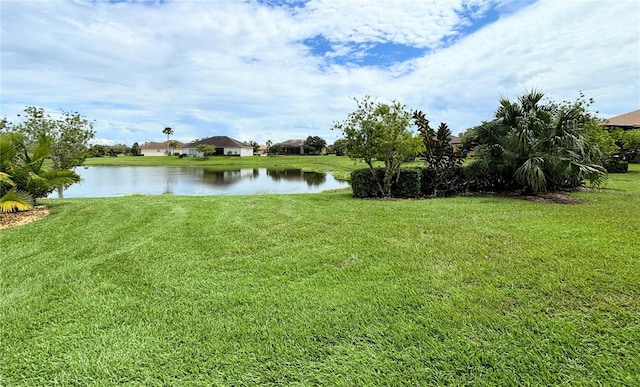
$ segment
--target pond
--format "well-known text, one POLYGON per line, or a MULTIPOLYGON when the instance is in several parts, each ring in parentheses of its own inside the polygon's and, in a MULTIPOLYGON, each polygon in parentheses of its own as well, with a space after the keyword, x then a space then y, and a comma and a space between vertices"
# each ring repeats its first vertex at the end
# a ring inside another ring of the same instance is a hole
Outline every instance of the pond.
MULTIPOLYGON (((161 194, 206 196, 207 195, 241 195, 273 193, 278 194, 313 193, 349 187, 349 182, 336 179, 330 174, 326 173, 305 172, 299 169, 282 169, 250 168, 223 170, 198 167, 189 168, 179 167, 132 167, 92 166, 79 168, 75 170, 81 177, 83 181, 70 187, 62 194, 66 198, 93 197, 112 197, 137 194, 157 195, 161 194)), ((59 194, 55 191, 48 197, 57 198, 59 194)))

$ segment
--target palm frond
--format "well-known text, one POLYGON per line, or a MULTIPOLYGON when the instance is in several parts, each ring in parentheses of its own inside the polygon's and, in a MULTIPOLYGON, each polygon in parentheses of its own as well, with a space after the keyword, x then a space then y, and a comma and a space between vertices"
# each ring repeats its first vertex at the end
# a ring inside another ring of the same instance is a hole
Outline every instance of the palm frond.
POLYGON ((0 213, 5 213, 29 210, 33 208, 33 198, 27 193, 23 191, 19 191, 13 188, 0 198, 0 213))
POLYGON ((4 184, 8 185, 15 186, 15 182, 12 179, 10 174, 4 172, 0 172, 0 186, 2 186, 4 184))
POLYGON ((50 171, 42 171, 39 175, 39 177, 45 179, 47 183, 52 187, 63 186, 68 186, 72 184, 80 182, 81 178, 78 174, 73 171, 69 170, 52 170, 50 171))
POLYGON ((545 160, 541 157, 530 157, 516 169, 515 178, 518 183, 528 186, 535 192, 545 192, 547 188, 547 178, 543 169, 545 160))

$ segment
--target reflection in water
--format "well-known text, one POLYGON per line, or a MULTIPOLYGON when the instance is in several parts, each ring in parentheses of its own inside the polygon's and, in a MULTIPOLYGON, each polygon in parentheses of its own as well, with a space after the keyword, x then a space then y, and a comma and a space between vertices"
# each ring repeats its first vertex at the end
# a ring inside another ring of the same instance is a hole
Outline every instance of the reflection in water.
POLYGON ((310 186, 316 186, 324 184, 326 181, 326 173, 304 172, 303 173, 303 177, 306 183, 310 186))
POLYGON ((267 169, 267 175, 271 177, 275 181, 279 181, 282 179, 292 181, 298 181, 302 180, 306 182, 308 186, 316 186, 321 185, 327 181, 326 173, 304 172, 299 169, 281 169, 277 170, 273 169, 267 169))
POLYGON ((208 168, 144 167, 103 167, 97 166, 77 170, 84 181, 72 186, 64 192, 64 197, 100 197, 121 196, 129 194, 162 194, 189 195, 240 195, 262 193, 311 193, 348 187, 348 182, 336 180, 332 175, 324 173, 304 172, 299 169, 278 169, 254 168, 227 170, 208 168))

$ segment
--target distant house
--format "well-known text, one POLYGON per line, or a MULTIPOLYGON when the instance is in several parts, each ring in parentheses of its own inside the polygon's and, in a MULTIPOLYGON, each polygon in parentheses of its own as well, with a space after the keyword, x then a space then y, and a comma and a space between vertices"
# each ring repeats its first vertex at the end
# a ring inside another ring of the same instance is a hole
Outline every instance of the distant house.
POLYGON ((304 155, 304 144, 305 140, 301 139, 292 139, 280 143, 277 145, 281 145, 282 153, 286 155, 304 155))
POLYGON ((267 155, 267 150, 268 150, 266 145, 261 144, 260 146, 259 144, 257 151, 254 152, 255 155, 263 156, 267 155))
POLYGON ((181 149, 183 148, 184 144, 178 141, 170 140, 171 141, 157 142, 147 142, 139 147, 141 155, 146 156, 165 156, 167 153, 167 148, 170 154, 177 153, 181 153, 181 149), (168 147, 168 143, 173 143, 171 142, 175 142, 176 146, 175 148, 168 147))
POLYGON ((203 156, 197 152, 197 146, 202 144, 207 145, 212 145, 215 149, 215 155, 241 156, 239 157, 253 156, 253 147, 231 138, 227 136, 215 136, 195 141, 185 145, 182 148, 182 154, 186 154, 192 156, 203 156))
POLYGON ((456 154, 458 153, 460 148, 462 145, 462 140, 460 137, 451 135, 448 137, 450 141, 450 145, 451 145, 453 149, 453 153, 456 154))
POLYGON ((634 129, 640 129, 640 109, 634 111, 617 116, 608 119, 604 121, 603 125, 606 127, 611 128, 617 127, 625 130, 634 129))

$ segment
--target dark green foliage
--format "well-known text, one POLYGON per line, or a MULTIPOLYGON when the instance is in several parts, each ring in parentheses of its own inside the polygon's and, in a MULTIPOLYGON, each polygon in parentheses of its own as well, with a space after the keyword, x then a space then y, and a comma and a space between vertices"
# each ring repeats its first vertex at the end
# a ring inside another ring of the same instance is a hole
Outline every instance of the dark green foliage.
POLYGON ((354 197, 359 198, 369 198, 380 197, 381 193, 378 187, 378 182, 382 180, 384 172, 382 168, 376 168, 372 170, 367 168, 368 169, 362 169, 356 170, 351 173, 351 185, 354 197))
POLYGON ((106 147, 103 145, 94 144, 89 147, 88 152, 88 156, 91 157, 104 157, 106 154, 106 147))
POLYGON ((141 154, 139 144, 136 142, 134 142, 130 150, 131 155, 134 156, 138 156, 141 154))
POLYGON ((422 194, 421 185, 422 169, 418 168, 404 168, 400 170, 398 178, 392 186, 392 196, 398 198, 417 198, 423 196, 422 194))
POLYGON ((308 136, 304 143, 303 147, 306 154, 317 155, 322 153, 323 149, 326 149, 326 145, 327 145, 325 140, 318 136, 308 136))
POLYGON ((595 119, 587 110, 589 103, 585 102, 582 95, 576 102, 558 104, 554 102, 543 100, 544 94, 535 90, 518 97, 518 101, 512 102, 505 98, 501 99, 493 121, 486 122, 472 130, 474 138, 469 141, 477 143, 478 167, 484 174, 497 175, 493 189, 499 191, 516 189, 524 192, 533 193, 548 191, 574 189, 588 182, 594 185, 601 184, 606 178, 604 168, 599 165, 599 150, 591 146, 584 126, 595 119))
POLYGON ((347 149, 345 148, 347 147, 346 140, 342 139, 337 139, 329 148, 329 153, 334 153, 338 156, 342 156, 346 154, 347 149))
POLYGON ((501 191, 510 191, 518 189, 520 185, 516 183, 511 179, 507 179, 501 174, 496 171, 487 170, 480 163, 474 163, 460 167, 461 174, 463 181, 465 191, 471 193, 501 191))
POLYGON ((451 132, 446 123, 441 123, 437 131, 434 131, 429 125, 429 121, 423 112, 416 110, 413 114, 413 119, 417 126, 425 147, 424 159, 425 163, 425 168, 422 174, 422 191, 425 195, 437 197, 438 196, 451 196, 459 193, 464 190, 464 182, 460 168, 463 161, 461 154, 456 154, 451 143, 451 132))
POLYGON ((615 139, 615 143, 619 148, 619 153, 623 158, 625 160, 632 163, 640 163, 640 129, 625 130, 621 129, 617 129, 612 132, 612 135, 615 139))
MULTIPOLYGON (((384 168, 374 168, 373 171, 369 168, 356 170, 351 173, 351 184, 354 197, 361 198, 375 198, 382 197, 378 185, 383 183, 384 175, 384 168)), ((393 181, 391 189, 391 197, 398 198, 417 198, 422 196, 421 181, 422 170, 419 168, 407 168, 399 170, 399 174, 393 181)))
POLYGON ((425 167, 421 169, 421 191, 424 196, 438 197, 447 196, 454 196, 466 191, 467 181, 460 165, 451 166, 442 166, 438 169, 431 166, 425 167))
POLYGON ((268 148, 268 155, 278 155, 282 154, 283 150, 282 146, 279 144, 275 144, 269 147, 268 148))
POLYGON ((626 173, 628 170, 628 162, 620 159, 621 158, 612 158, 604 163, 604 167, 605 167, 608 173, 626 173))

